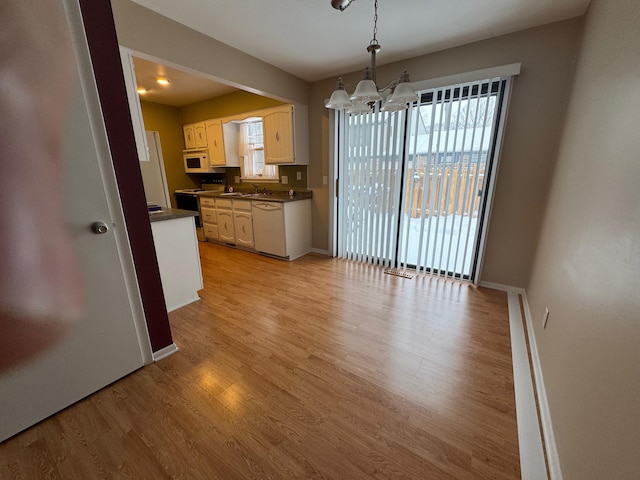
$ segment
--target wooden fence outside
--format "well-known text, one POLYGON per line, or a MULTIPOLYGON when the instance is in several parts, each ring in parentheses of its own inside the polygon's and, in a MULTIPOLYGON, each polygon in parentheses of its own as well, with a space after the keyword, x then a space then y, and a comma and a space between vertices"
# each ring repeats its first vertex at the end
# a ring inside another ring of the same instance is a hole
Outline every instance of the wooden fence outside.
POLYGON ((406 188, 405 193, 405 214, 410 213, 411 218, 419 218, 423 216, 423 202, 426 194, 426 200, 424 216, 435 215, 450 215, 454 213, 467 216, 477 216, 481 198, 478 193, 483 187, 485 171, 485 164, 481 162, 479 170, 477 162, 470 166, 457 163, 447 166, 431 167, 428 178, 425 183, 426 168, 419 168, 414 171, 409 169, 407 178, 411 179, 415 175, 412 189, 406 188), (409 206, 409 197, 411 189, 413 194, 409 206))

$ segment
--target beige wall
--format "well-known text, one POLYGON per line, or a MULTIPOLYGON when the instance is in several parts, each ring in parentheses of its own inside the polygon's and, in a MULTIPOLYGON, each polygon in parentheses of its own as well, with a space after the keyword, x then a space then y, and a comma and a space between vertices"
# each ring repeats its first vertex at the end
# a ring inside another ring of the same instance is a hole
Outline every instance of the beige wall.
POLYGON ((640 137, 640 11, 637 0, 594 0, 587 15, 585 32, 558 157, 528 292, 558 450, 565 479, 631 479, 640 477, 640 137), (549 306, 550 314, 547 328, 542 330, 541 321, 545 306, 549 306))
POLYGON ((239 91, 183 107, 179 108, 180 121, 184 124, 202 121, 214 118, 218 118, 280 105, 284 102, 242 91, 239 91))
MULTIPOLYGON (((548 181, 555 157, 561 126, 581 33, 582 20, 573 19, 415 58, 380 68, 378 76, 381 84, 389 81, 405 69, 409 70, 413 82, 518 62, 522 62, 522 72, 514 83, 506 133, 482 276, 482 280, 515 286, 524 287, 529 277, 531 262, 547 192, 548 181)), ((310 99, 310 188, 321 188, 322 175, 328 175, 328 110, 323 107, 323 99, 328 98, 335 85, 335 78, 312 84, 310 99)), ((326 248, 328 212, 318 207, 314 221, 314 247, 326 248)), ((355 84, 359 79, 360 73, 343 76, 346 83, 355 84)))
POLYGON ((192 177, 185 173, 182 156, 182 151, 184 147, 184 142, 178 108, 161 105, 155 103, 142 101, 141 104, 143 117, 146 130, 153 130, 159 132, 167 180, 172 205, 175 209, 175 199, 173 193, 176 189, 196 188, 198 186, 192 177))

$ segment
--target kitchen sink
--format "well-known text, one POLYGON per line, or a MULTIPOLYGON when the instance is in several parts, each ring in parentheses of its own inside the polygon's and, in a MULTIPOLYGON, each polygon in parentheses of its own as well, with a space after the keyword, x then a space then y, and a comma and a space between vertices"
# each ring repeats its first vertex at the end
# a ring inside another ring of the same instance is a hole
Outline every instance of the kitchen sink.
POLYGON ((253 193, 233 192, 230 192, 226 193, 221 193, 220 196, 242 197, 267 197, 271 195, 271 192, 264 193, 253 193))

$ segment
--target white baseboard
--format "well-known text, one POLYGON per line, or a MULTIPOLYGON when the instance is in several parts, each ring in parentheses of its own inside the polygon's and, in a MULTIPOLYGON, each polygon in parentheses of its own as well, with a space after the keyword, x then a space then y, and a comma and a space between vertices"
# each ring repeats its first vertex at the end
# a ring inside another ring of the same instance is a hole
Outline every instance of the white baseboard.
POLYGON ((522 297, 530 351, 532 366, 536 383, 536 389, 541 423, 544 436, 544 441, 551 480, 562 480, 563 478, 551 419, 549 406, 542 371, 533 325, 533 321, 526 293, 522 293, 522 297))
POLYGON ((175 305, 167 306, 167 312, 169 313, 173 311, 200 300, 202 299, 195 292, 195 296, 192 298, 175 305))
POLYGON ((478 286, 496 290, 503 291, 508 293, 511 292, 524 295, 525 291, 523 288, 506 285, 492 282, 480 281, 478 286))
POLYGON ((175 353, 179 350, 176 344, 174 343, 173 343, 155 352, 153 352, 153 361, 156 362, 165 358, 175 353))
POLYGON ((520 294, 513 291, 508 291, 508 303, 514 384, 521 471, 521 479, 526 480, 536 480, 547 479, 547 473, 542 440, 538 418, 538 413, 531 374, 526 339, 520 305, 520 294))
POLYGON ((311 252, 320 254, 328 256, 331 256, 331 252, 330 254, 329 250, 317 249, 318 248, 313 248, 312 247, 311 252))

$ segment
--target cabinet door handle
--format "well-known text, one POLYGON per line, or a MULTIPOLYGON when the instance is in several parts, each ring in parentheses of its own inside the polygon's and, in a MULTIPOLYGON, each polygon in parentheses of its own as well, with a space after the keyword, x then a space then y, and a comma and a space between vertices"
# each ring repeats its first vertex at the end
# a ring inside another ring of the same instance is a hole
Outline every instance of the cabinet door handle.
POLYGON ((214 147, 218 148, 217 147, 217 140, 214 140, 214 147))
POLYGON ((276 132, 276 141, 279 141, 279 132, 276 132))

